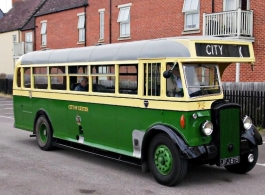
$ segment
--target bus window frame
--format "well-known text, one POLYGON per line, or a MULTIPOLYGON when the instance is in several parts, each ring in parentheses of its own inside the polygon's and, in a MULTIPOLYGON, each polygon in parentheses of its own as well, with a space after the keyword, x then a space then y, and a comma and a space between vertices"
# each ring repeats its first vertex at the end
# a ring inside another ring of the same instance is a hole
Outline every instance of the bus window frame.
MULTIPOLYGON (((199 100, 197 99, 204 98, 208 98, 210 97, 223 95, 223 91, 221 77, 219 67, 220 67, 218 63, 216 62, 206 62, 200 61, 202 62, 188 62, 182 63, 182 65, 181 67, 184 75, 183 75, 185 86, 185 90, 187 99, 191 100, 190 101, 194 99, 199 100), (188 86, 186 76, 186 74, 184 74, 184 66, 185 64, 188 65, 204 64, 208 65, 206 64, 212 65, 217 67, 217 73, 218 79, 220 90, 220 92, 215 94, 210 94, 198 96, 192 97, 190 97, 190 95, 188 91, 188 87, 186 86, 188 86)), ((185 92, 184 95, 185 97, 185 92)))

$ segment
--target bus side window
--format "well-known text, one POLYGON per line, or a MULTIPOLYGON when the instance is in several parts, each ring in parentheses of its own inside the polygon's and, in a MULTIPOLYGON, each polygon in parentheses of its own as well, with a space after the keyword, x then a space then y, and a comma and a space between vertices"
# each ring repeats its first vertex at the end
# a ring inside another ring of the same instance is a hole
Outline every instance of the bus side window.
POLYGON ((27 88, 31 88, 31 68, 24 68, 24 87, 27 88))
POLYGON ((70 66, 68 67, 69 79, 70 82, 68 83, 70 84, 69 89, 72 91, 83 91, 88 92, 89 89, 88 84, 89 79, 88 74, 88 66, 86 65, 81 65, 79 66, 70 66), (82 82, 84 79, 84 77, 88 78, 84 80, 86 80, 87 81, 84 86, 84 82, 82 82), (78 87, 79 86, 81 87, 78 87), (76 90, 77 89, 79 90, 76 90), (80 90, 81 89, 83 90, 80 90))
POLYGON ((35 89, 48 89, 48 80, 47 71, 47 67, 34 67, 33 70, 34 86, 35 89))
POLYGON ((161 64, 159 63, 144 63, 144 95, 147 96, 160 96, 160 80, 161 64))
POLYGON ((115 66, 113 65, 92 65, 91 68, 91 72, 93 85, 92 90, 93 92, 110 93, 115 93, 115 66))
POLYGON ((129 64, 127 65, 120 65, 119 68, 119 93, 122 94, 137 94, 138 92, 138 71, 138 64, 129 65, 129 64))
POLYGON ((50 77, 51 89, 56 90, 66 90, 66 79, 65 70, 65 66, 57 66, 59 67, 55 66, 57 67, 50 67, 49 69, 50 77))

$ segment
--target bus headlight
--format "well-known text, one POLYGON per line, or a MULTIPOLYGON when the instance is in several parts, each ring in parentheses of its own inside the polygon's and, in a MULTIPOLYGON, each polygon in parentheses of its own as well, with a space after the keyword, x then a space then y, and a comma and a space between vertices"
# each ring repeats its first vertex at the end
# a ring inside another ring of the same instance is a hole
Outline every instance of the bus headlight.
POLYGON ((205 121, 201 127, 201 130, 204 135, 208 136, 212 134, 213 130, 213 125, 210 121, 206 121, 206 123, 205 121))
POLYGON ((246 116, 243 118, 243 123, 244 127, 246 130, 250 129, 253 123, 252 124, 252 119, 250 117, 246 116))

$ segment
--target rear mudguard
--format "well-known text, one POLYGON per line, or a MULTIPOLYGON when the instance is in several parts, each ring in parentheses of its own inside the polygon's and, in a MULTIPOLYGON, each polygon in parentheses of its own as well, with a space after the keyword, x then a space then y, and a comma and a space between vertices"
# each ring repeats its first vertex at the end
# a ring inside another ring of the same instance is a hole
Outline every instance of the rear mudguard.
POLYGON ((241 136, 241 138, 245 138, 246 139, 254 145, 261 145, 263 144, 263 140, 261 135, 258 131, 256 127, 253 124, 250 129, 246 130, 245 131, 241 136))
POLYGON ((143 159, 141 160, 145 161, 148 152, 148 148, 149 144, 154 136, 160 133, 164 133, 168 135, 179 150, 181 158, 186 159, 191 159, 196 158, 206 153, 206 150, 204 146, 192 147, 188 147, 188 146, 180 135, 174 130, 170 127, 163 125, 156 125, 148 129, 148 130, 143 139, 143 143, 142 154, 143 159))

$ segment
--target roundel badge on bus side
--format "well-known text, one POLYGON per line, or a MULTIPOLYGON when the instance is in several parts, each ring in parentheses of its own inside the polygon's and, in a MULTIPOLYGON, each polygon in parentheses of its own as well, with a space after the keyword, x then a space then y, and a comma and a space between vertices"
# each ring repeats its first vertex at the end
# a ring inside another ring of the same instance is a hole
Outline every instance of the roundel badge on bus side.
POLYGON ((76 121, 78 125, 81 125, 81 117, 78 115, 76 115, 76 121))
POLYGON ((144 99, 144 104, 145 108, 147 108, 149 104, 149 101, 145 100, 144 99))

